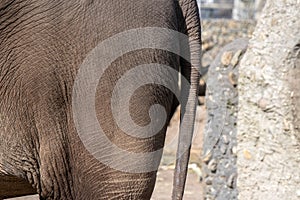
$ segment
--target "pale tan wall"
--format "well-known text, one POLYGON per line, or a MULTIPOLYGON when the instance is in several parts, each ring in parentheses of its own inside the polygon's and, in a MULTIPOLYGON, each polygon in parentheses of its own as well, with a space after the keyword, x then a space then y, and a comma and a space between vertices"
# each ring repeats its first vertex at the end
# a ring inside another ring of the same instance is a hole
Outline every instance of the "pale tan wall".
POLYGON ((299 57, 295 53, 295 49, 299 48, 300 38, 300 14, 299 10, 300 0, 268 0, 255 30, 247 51, 241 62, 239 81, 239 101, 238 124, 237 138, 238 142, 237 155, 238 177, 237 184, 239 192, 239 199, 243 200, 264 199, 281 200, 285 199, 292 200, 300 200, 300 142, 297 138, 300 133, 295 120, 295 111, 294 109, 297 104, 292 98, 300 92, 300 81, 299 77, 293 79, 295 88, 291 82, 291 75, 295 75, 298 70, 299 74, 299 57))

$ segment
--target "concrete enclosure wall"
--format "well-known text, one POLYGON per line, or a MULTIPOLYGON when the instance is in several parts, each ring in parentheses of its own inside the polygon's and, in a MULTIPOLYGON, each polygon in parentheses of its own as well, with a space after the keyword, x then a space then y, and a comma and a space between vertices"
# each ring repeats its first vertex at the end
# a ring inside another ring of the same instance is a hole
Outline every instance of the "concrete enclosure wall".
POLYGON ((299 72, 300 14, 299 10, 300 4, 300 0, 268 0, 255 30, 252 38, 249 43, 249 47, 241 62, 239 73, 239 101, 237 142, 238 146, 237 151, 237 157, 238 177, 237 184, 239 192, 239 199, 266 199, 279 200, 286 199, 293 200, 300 199, 300 161, 299 118, 299 99, 300 85, 299 72))

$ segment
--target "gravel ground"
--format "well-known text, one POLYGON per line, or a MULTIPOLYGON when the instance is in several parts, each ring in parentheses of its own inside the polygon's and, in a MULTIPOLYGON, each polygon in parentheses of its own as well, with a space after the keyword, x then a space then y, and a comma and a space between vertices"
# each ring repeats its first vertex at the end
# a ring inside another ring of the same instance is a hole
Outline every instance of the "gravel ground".
MULTIPOLYGON (((173 168, 163 167, 161 167, 158 173, 157 181, 156 184, 154 192, 152 196, 151 200, 171 200, 172 188, 173 173, 174 169, 173 168)), ((189 170, 189 174, 188 172, 186 187, 184 196, 184 200, 198 200, 202 199, 203 196, 202 191, 202 184, 200 183, 198 174, 194 171, 193 170, 189 170)))

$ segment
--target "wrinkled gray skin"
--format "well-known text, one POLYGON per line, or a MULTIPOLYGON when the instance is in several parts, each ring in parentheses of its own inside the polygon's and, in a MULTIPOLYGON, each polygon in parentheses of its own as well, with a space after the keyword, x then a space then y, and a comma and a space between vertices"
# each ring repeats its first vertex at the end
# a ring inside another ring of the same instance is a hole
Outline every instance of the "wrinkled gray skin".
MULTIPOLYGON (((150 1, 94 0, 0 0, 0 7, 0 193, 0 198, 28 194, 36 192, 40 195, 41 199, 149 199, 153 190, 156 176, 156 172, 143 173, 126 173, 109 168, 93 157, 85 148, 80 140, 75 128, 72 113, 71 104, 73 84, 79 67, 88 53, 100 42, 115 34, 129 29, 143 27, 162 27, 177 30, 188 35, 191 42, 200 43, 200 27, 198 11, 195 0, 160 0, 150 1)), ((134 152, 148 152, 161 148, 164 144, 164 140, 167 123, 162 131, 154 137, 143 139, 139 139, 128 136, 118 129, 113 119, 110 107, 110 97, 114 85, 124 72, 138 64, 151 63, 162 63, 178 69, 181 61, 182 72, 192 83, 189 94, 193 100, 196 94, 198 82, 198 72, 178 59, 176 55, 160 50, 146 49, 127 54, 116 60, 111 66, 99 84, 97 90, 95 106, 99 122, 111 141, 126 150, 134 152)), ((172 93, 164 87, 149 85, 141 88, 134 94, 130 106, 133 120, 140 125, 146 125, 149 121, 148 108, 155 103, 164 105, 170 118, 177 102, 172 93)), ((188 153, 178 162, 173 199, 181 199, 188 153)), ((200 48, 191 45, 192 63, 195 68, 199 66, 200 48)), ((188 130, 183 130, 183 139, 189 140, 192 129, 191 124, 188 130)), ((188 110, 191 115, 195 112, 192 107, 188 110)))

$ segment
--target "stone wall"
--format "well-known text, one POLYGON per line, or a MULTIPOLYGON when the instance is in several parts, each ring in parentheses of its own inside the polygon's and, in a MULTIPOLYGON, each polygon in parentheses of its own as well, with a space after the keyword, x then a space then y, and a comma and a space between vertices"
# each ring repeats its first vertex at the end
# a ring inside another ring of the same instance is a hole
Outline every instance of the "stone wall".
POLYGON ((205 193, 205 199, 210 199, 231 200, 237 198, 237 194, 236 181, 237 177, 236 156, 236 149, 237 143, 236 139, 237 125, 237 109, 238 103, 237 80, 238 76, 239 62, 246 50, 248 42, 248 39, 237 39, 230 43, 220 50, 218 54, 210 66, 208 74, 206 95, 207 121, 204 134, 203 151, 203 164, 202 169, 204 177, 205 193))
POLYGON ((237 195, 236 180, 237 176, 236 157, 236 123, 238 98, 237 89, 237 83, 239 62, 243 55, 247 45, 247 41, 251 36, 255 26, 255 21, 243 21, 223 20, 204 20, 202 26, 202 31, 203 51, 202 62, 203 66, 209 67, 207 78, 206 102, 207 114, 207 122, 204 133, 203 152, 203 162, 202 166, 203 176, 203 183, 205 187, 204 196, 207 199, 235 199, 237 195))
POLYGON ((299 10, 300 4, 299 0, 289 0, 285 1, 277 0, 268 0, 252 38, 250 41, 248 50, 241 62, 239 81, 239 106, 237 139, 238 143, 237 153, 238 179, 237 184, 239 191, 239 199, 247 200, 256 199, 266 199, 279 200, 286 199, 293 200, 300 199, 300 142, 297 138, 300 134, 298 126, 295 116, 299 115, 295 109, 299 105, 300 79, 293 75, 299 74, 299 56, 300 34, 300 14, 299 10), (291 80, 291 75, 294 76, 291 80))

